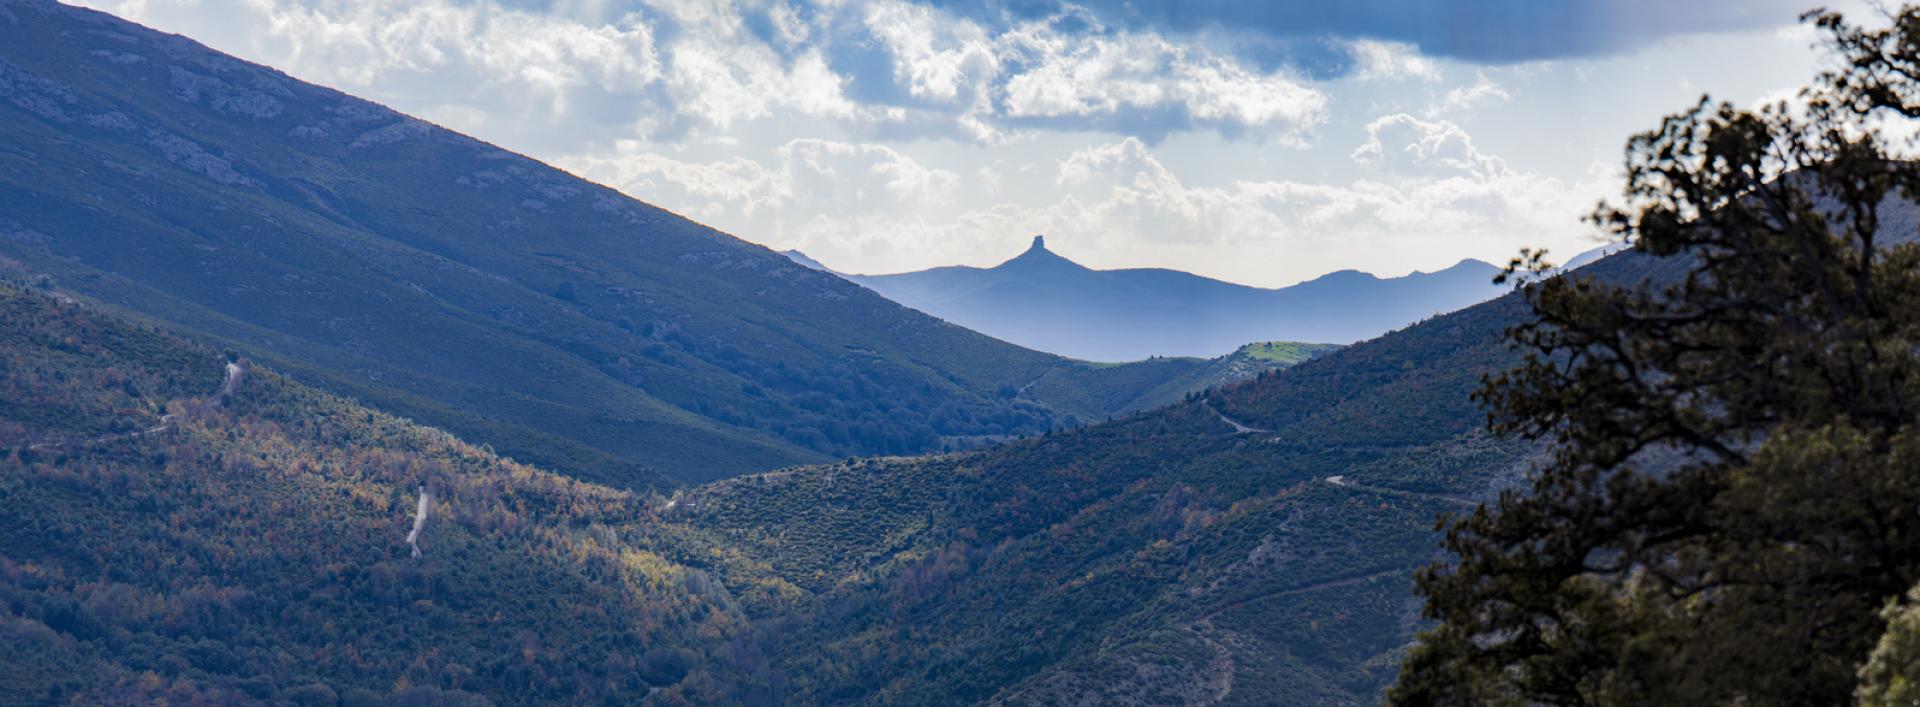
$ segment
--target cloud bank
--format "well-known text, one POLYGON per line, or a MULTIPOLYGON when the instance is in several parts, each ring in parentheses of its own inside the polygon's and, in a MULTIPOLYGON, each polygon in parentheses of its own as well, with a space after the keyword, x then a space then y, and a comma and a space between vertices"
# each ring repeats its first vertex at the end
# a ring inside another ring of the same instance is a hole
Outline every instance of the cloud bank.
MULTIPOLYGON (((1496 259, 1522 245, 1569 244, 1586 232, 1577 217, 1607 190, 1607 174, 1588 165, 1612 157, 1627 130, 1572 132, 1593 114, 1584 97, 1667 102, 1670 67, 1609 88, 1588 79, 1626 73, 1636 58, 1688 40, 1790 24, 1799 6, 1782 0, 1558 0, 1353 0, 1336 3, 1205 0, 339 0, 79 0, 312 80, 352 92, 562 166, 760 243, 804 249, 835 267, 872 272, 963 262, 981 265, 1018 250, 1035 232, 1097 264, 1168 265, 1262 285, 1283 284, 1339 267, 1364 267, 1387 274, 1444 266, 1464 255, 1496 259)), ((1643 128, 1647 116, 1606 107, 1643 128)))
MULTIPOLYGON (((1028 234, 1043 233, 1083 254, 1197 250, 1261 252, 1272 257, 1226 273, 1244 281, 1276 281, 1275 266, 1368 244, 1399 243, 1421 256, 1436 248, 1482 253, 1520 232, 1557 243, 1578 242, 1587 229, 1578 219, 1605 188, 1599 175, 1573 183, 1507 166, 1503 159, 1480 152, 1464 129, 1445 121, 1394 113, 1367 125, 1368 139, 1349 154, 1359 176, 1342 184, 1241 178, 1218 185, 1196 185, 1174 172, 1146 142, 1131 137, 1087 147, 1035 170, 1044 187, 1040 200, 955 199, 963 182, 988 191, 997 177, 990 167, 971 175, 930 167, 887 147, 806 140, 793 140, 774 151, 774 159, 685 162, 642 151, 580 159, 568 165, 593 178, 657 201, 692 205, 690 215, 742 232, 759 233, 833 262, 844 253, 896 254, 907 257, 873 262, 906 264, 932 254, 938 263, 973 260, 980 243, 1005 243, 998 252, 1010 257, 1028 234)), ((1405 272, 1427 261, 1384 257, 1374 260, 1381 270, 1405 272)), ((1278 281, 1304 279, 1320 271, 1287 265, 1278 281)))

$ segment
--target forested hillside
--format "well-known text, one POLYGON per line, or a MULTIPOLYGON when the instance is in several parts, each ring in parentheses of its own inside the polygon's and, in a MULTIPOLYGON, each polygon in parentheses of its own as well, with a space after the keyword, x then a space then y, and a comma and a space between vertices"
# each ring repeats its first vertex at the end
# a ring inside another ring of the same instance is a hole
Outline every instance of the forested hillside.
POLYGON ((705 574, 663 558, 648 535, 646 499, 507 462, 448 435, 305 388, 259 366, 248 366, 223 404, 221 354, 73 304, 0 286, 0 579, 0 704, 144 704, 267 701, 298 704, 468 704, 482 701, 632 702, 663 686, 656 703, 750 699, 757 680, 726 647, 746 627, 725 587, 705 574), (406 540, 426 496, 415 556, 406 540))
MULTIPOLYGON (((1471 394, 1482 376, 1513 364, 1500 333, 1524 314, 1525 303, 1510 295, 1236 385, 1107 424, 966 454, 916 459, 879 459, 741 477, 682 493, 669 519, 742 553, 717 565, 728 578, 770 570, 804 592, 803 599, 764 602, 742 597, 800 702, 1076 704, 1359 704, 1377 702, 1418 622, 1411 571, 1436 557, 1435 516, 1465 510, 1521 476, 1535 448, 1487 437, 1471 394)), ((1616 257, 1585 272, 1634 278, 1647 264, 1616 257)))
MULTIPOLYGON (((657 497, 587 485, 506 461, 447 435, 310 390, 253 363, 227 397, 222 355, 76 304, 10 288, 0 292, 8 360, 0 393, 6 525, 0 536, 10 691, 30 701, 58 694, 84 702, 172 695, 297 700, 481 696, 493 700, 630 701, 659 687, 656 701, 821 704, 1168 702, 1240 704, 1375 702, 1417 625, 1410 572, 1435 557, 1434 517, 1466 508, 1519 477, 1534 449, 1485 437, 1469 393, 1482 375, 1513 363, 1498 334, 1524 314, 1524 302, 1507 297, 1156 410, 986 450, 921 458, 872 458, 751 475, 657 497), (407 541, 423 494, 429 498, 415 558, 407 541)), ((1647 272, 1647 260, 1616 256, 1585 272, 1624 278, 1647 272)))
MULTIPOLYGON (((5 701, 282 700, 306 705, 551 700, 761 703, 924 702, 934 693, 949 701, 1152 688, 1158 696, 1364 696, 1387 674, 1384 662, 1353 671, 1339 666, 1392 649, 1404 629, 1405 569, 1428 556, 1428 516, 1448 504, 1324 483, 1331 472, 1354 474, 1356 459, 1234 432, 1208 398, 999 450, 917 459, 873 459, 750 476, 662 498, 585 484, 502 459, 448 435, 309 389, 255 364, 74 303, 10 286, 0 288, 1 384, 0 587, 5 701), (1274 456, 1311 460, 1270 469, 1274 456), (1279 617, 1279 632, 1247 632, 1279 617), (1295 631, 1325 620, 1328 634, 1295 631)), ((1472 443, 1451 454, 1504 469, 1506 451, 1472 443)), ((1432 487, 1482 483, 1471 474, 1432 487)))
POLYGON ((1507 297, 1158 410, 984 451, 922 458, 880 458, 752 475, 653 499, 579 483, 493 457, 487 450, 297 385, 252 364, 227 404, 217 404, 225 360, 218 353, 77 305, 9 288, 4 292, 8 361, 1 415, 7 436, 5 566, 10 684, 21 695, 157 695, 162 691, 294 700, 290 695, 462 690, 497 700, 628 697, 664 686, 663 695, 734 702, 889 703, 1104 700, 1359 703, 1374 700, 1415 626, 1409 572, 1434 556, 1432 521, 1515 477, 1529 450, 1483 437, 1467 394, 1480 374, 1509 363, 1497 336, 1524 305, 1507 297), (416 559, 406 541, 422 492, 431 497, 416 559))
POLYGON ((1098 367, 1020 348, 921 315, 831 275, 532 160, 397 112, 99 13, 37 0, 0 0, 0 266, 14 280, 33 278, 208 340, 236 346, 309 383, 447 428, 473 441, 578 477, 625 486, 652 486, 847 456, 941 451, 1078 424, 1129 408, 1163 384, 1206 365, 1193 359, 1138 368, 1098 367), (1035 380, 1071 377, 1100 393, 1066 395, 1035 380))

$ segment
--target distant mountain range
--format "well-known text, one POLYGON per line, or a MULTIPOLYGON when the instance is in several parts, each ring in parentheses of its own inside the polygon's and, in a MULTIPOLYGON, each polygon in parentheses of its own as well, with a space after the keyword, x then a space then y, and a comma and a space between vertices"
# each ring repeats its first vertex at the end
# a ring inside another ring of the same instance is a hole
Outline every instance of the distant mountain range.
MULTIPOLYGON (((1491 283, 1499 267, 1471 259, 1437 272, 1385 278, 1347 269, 1285 288, 1267 289, 1234 284, 1169 269, 1093 270, 1053 253, 1037 235, 1026 253, 991 268, 957 266, 888 275, 841 275, 896 302, 990 336, 1039 350, 1094 361, 1130 361, 1156 356, 1221 357, 1250 342, 1276 340, 1345 343, 1368 339, 1421 320, 1493 298, 1507 289, 1491 283)), ((802 265, 825 270, 825 266, 795 250, 785 254, 802 265)))

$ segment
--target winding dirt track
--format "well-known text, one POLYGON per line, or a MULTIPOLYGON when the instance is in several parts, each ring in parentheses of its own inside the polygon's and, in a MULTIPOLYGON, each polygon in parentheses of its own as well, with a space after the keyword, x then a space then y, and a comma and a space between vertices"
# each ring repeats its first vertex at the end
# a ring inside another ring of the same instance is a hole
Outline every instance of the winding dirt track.
MULTIPOLYGON (((161 424, 140 430, 111 434, 75 441, 61 441, 34 443, 27 446, 28 451, 39 451, 72 447, 86 447, 169 432, 174 428, 171 413, 160 417, 161 424)), ((223 383, 215 396, 202 404, 200 409, 214 409, 223 407, 236 393, 248 367, 247 361, 243 360, 226 362, 223 383)))
POLYGON ((1257 595, 1225 604, 1208 611, 1188 623, 1209 622, 1220 614, 1258 602, 1280 597, 1360 584, 1377 579, 1398 575, 1403 576, 1411 574, 1413 570, 1409 568, 1401 568, 1330 580, 1308 585, 1295 587, 1257 595))
POLYGON ((1207 407, 1222 421, 1234 429, 1236 434, 1268 433, 1273 430, 1252 427, 1230 417, 1213 405, 1209 404, 1207 407))
POLYGON ((1369 493, 1421 500, 1428 500, 1456 505, 1469 508, 1478 507, 1482 502, 1464 497, 1417 492, 1362 484, 1347 480, 1344 476, 1329 476, 1324 481, 1336 487, 1369 493))
MULTIPOLYGON (((1375 580, 1395 576, 1409 576, 1413 571, 1413 567, 1393 569, 1334 579, 1265 593, 1237 600, 1211 609, 1189 621, 1188 625, 1210 622, 1221 614, 1252 604, 1281 597, 1363 584, 1375 580)), ((1358 484, 1339 475, 1325 478, 1326 483, 1336 487, 1360 492, 1439 502, 1468 507, 1477 507, 1481 502, 1462 497, 1424 493, 1358 484)), ((1231 419, 1221 414, 1222 419, 1238 427, 1231 419)))

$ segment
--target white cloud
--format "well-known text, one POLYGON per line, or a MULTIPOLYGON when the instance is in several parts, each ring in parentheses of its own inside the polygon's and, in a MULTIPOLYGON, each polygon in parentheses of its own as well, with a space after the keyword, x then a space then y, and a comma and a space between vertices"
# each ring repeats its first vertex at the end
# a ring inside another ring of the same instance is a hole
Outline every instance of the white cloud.
POLYGON ((1471 137, 1457 125, 1446 121, 1426 121, 1403 113, 1380 117, 1366 126, 1368 139, 1351 154, 1352 159, 1360 164, 1379 168, 1386 173, 1395 176, 1438 177, 1462 175, 1494 180, 1506 172, 1503 160, 1482 153, 1474 147, 1471 137))
POLYGON ((1027 67, 1010 73, 1001 92, 1005 113, 1012 118, 1121 117, 1134 113, 1164 128, 1183 129, 1182 122, 1229 131, 1272 128, 1288 140, 1297 141, 1325 113, 1327 96, 1281 71, 1263 73, 1193 45, 1178 44, 1158 35, 1121 33, 1108 36, 1096 32, 1063 37, 1048 20, 1020 25, 1001 38, 999 52, 1009 63, 1027 67), (1154 116, 1165 111, 1183 115, 1154 116))
POLYGON ((894 0, 880 0, 866 6, 862 25, 890 55, 893 80, 911 97, 946 111, 955 133, 975 140, 996 141, 1023 127, 1051 125, 1067 129, 1094 127, 1153 136, 1196 129, 1278 136, 1296 142, 1325 113, 1326 95, 1282 71, 1261 72, 1229 57, 1153 34, 1109 33, 1092 17, 1070 9, 1065 14, 1014 24, 996 34, 977 23, 931 7, 894 0), (1058 29, 1065 20, 1080 26, 1072 33, 1058 29))
POLYGON ((765 46, 731 42, 727 36, 706 41, 688 40, 672 46, 668 87, 684 117, 697 118, 700 123, 725 130, 737 121, 770 117, 779 112, 806 116, 851 117, 860 111, 842 92, 843 79, 832 72, 819 52, 806 52, 785 68, 765 46))
MULTIPOLYGON (((522 145, 553 143, 553 133, 604 143, 685 133, 721 134, 749 120, 820 118, 862 133, 886 131, 910 122, 915 132, 997 143, 1031 131, 1093 129, 1153 138, 1197 129, 1301 141, 1328 108, 1325 94, 1283 70, 1263 71, 1195 42, 1148 33, 1109 33, 1083 11, 993 28, 930 6, 898 0, 835 0, 797 9, 787 2, 649 0, 627 12, 599 2, 557 4, 542 11, 492 0, 91 0, 102 9, 179 30, 312 81, 360 91, 409 111, 445 110, 471 122, 453 126, 522 145), (884 97, 862 105, 846 94, 852 78, 835 71, 831 51, 870 43, 883 50, 905 104, 884 97), (748 15, 759 18, 764 30, 749 30, 748 15), (1062 30, 1067 20, 1091 27, 1062 30)), ((1422 59, 1397 55, 1396 66, 1418 69, 1422 59)))
POLYGON ((1510 173, 1497 159, 1473 151, 1470 140, 1454 126, 1429 124, 1396 116, 1375 122, 1380 128, 1369 143, 1408 168, 1388 180, 1362 179, 1343 185, 1301 183, 1289 180, 1238 180, 1219 187, 1189 186, 1173 174, 1139 142, 1132 139, 1079 151, 1060 164, 1060 183, 1070 186, 1080 208, 1071 210, 1073 218, 1089 217, 1087 230, 1153 234, 1155 238, 1180 238, 1213 243, 1263 241, 1293 237, 1311 239, 1337 233, 1339 238, 1431 236, 1437 240, 1478 228, 1498 232, 1504 219, 1539 219, 1540 230, 1565 232, 1568 226, 1578 227, 1577 212, 1558 207, 1585 201, 1562 201, 1566 188, 1553 180, 1510 173), (1549 225, 1564 217, 1562 226, 1549 225))
POLYGON ((776 152, 787 184, 785 190, 794 200, 811 205, 830 205, 869 210, 889 204, 898 204, 916 208, 936 205, 949 199, 959 177, 951 171, 930 168, 887 146, 875 144, 858 144, 810 139, 790 141, 776 152))
POLYGON ((1512 100, 1512 96, 1504 88, 1487 77, 1484 72, 1479 72, 1473 85, 1453 88, 1447 92, 1439 105, 1429 111, 1430 115, 1449 112, 1470 110, 1481 107, 1505 104, 1512 100))
POLYGON ((693 215, 780 248, 796 247, 832 265, 880 273, 957 262, 984 264, 1015 253, 1028 236, 1043 232, 1056 247, 1096 264, 1145 265, 1183 263, 1212 276, 1273 285, 1324 273, 1329 262, 1345 262, 1390 274, 1443 266, 1469 255, 1498 261, 1522 244, 1553 246, 1556 253, 1582 250, 1587 227, 1578 220, 1602 190, 1602 178, 1572 183, 1508 168, 1501 159, 1478 151, 1456 125, 1396 115, 1373 121, 1367 141, 1355 153, 1373 172, 1344 183, 1314 183, 1282 179, 1234 179, 1203 186, 1182 178, 1138 138, 1088 144, 1036 170, 1001 163, 969 180, 887 146, 809 140, 784 143, 760 161, 677 162, 635 146, 618 157, 571 160, 567 164, 648 200, 696 205, 693 215))
POLYGON ((1410 43, 1339 39, 1355 61, 1343 78, 1318 77, 1284 66, 1302 46, 1261 45, 1228 29, 1195 35, 1161 24, 1132 24, 1071 6, 1052 17, 953 11, 919 0, 80 0, 557 163, 754 241, 805 249, 833 265, 859 270, 909 269, 956 262, 981 263, 1018 250, 1034 232, 1096 265, 1170 265, 1262 284, 1278 284, 1344 265, 1401 273, 1467 255, 1500 259, 1522 244, 1564 244, 1586 230, 1576 219, 1617 175, 1585 175, 1584 165, 1617 154, 1620 139, 1693 98, 1673 93, 1679 80, 1743 99, 1806 80, 1808 61, 1780 59, 1804 39, 1743 35, 1663 43, 1643 54, 1486 68, 1420 54, 1410 43))
POLYGON ((905 86, 912 96, 974 109, 987 108, 973 101, 986 99, 986 83, 1001 71, 990 38, 984 29, 972 22, 958 21, 933 8, 902 2, 877 2, 868 8, 864 21, 865 27, 890 50, 893 57, 894 78, 905 86))
MULTIPOLYGON (((633 91, 662 78, 662 68, 651 29, 631 14, 614 23, 589 26, 556 17, 509 10, 490 4, 469 5, 388 0, 327 6, 324 10, 292 2, 257 1, 220 3, 220 12, 255 16, 262 33, 250 33, 249 43, 280 67, 324 83, 364 86, 390 79, 394 73, 430 74, 451 71, 479 81, 463 88, 484 91, 492 86, 559 102, 555 110, 565 113, 567 92, 584 88, 612 91, 633 91)), ((157 3, 135 2, 113 9, 158 12, 157 3)))
POLYGON ((623 142, 612 156, 585 155, 564 159, 561 164, 591 179, 611 184, 638 198, 665 204, 685 204, 694 217, 736 228, 736 232, 774 239, 782 232, 782 224, 796 212, 817 211, 838 214, 878 212, 909 213, 950 201, 960 178, 955 172, 926 166, 889 146, 798 138, 777 147, 766 163, 739 157, 713 162, 680 161, 657 153, 652 146, 635 142, 623 142))
POLYGON ((1507 168, 1500 159, 1475 151, 1469 137, 1452 124, 1423 122, 1403 115, 1375 120, 1368 143, 1357 151, 1383 169, 1382 178, 1363 177, 1344 184, 1245 179, 1218 186, 1190 186, 1154 157, 1145 145, 1132 139, 1082 150, 1060 163, 1058 179, 1068 196, 1027 216, 1035 226, 1062 242, 1094 243, 1112 254, 1192 249, 1270 255, 1271 260, 1241 258, 1212 273, 1270 284, 1280 271, 1301 279, 1321 270, 1300 262, 1338 259, 1340 252, 1362 247, 1370 253, 1368 269, 1391 273, 1444 264, 1469 254, 1492 259, 1505 257, 1519 243, 1555 246, 1555 252, 1578 250, 1589 230, 1578 219, 1604 189, 1601 181, 1572 183, 1507 168))
POLYGON ((1354 78, 1365 81, 1417 79, 1435 81, 1441 79, 1441 72, 1437 62, 1420 54, 1417 48, 1409 44, 1368 40, 1357 40, 1347 45, 1355 60, 1354 78))

